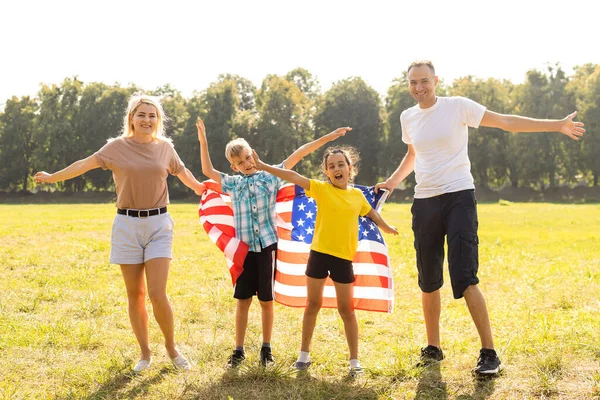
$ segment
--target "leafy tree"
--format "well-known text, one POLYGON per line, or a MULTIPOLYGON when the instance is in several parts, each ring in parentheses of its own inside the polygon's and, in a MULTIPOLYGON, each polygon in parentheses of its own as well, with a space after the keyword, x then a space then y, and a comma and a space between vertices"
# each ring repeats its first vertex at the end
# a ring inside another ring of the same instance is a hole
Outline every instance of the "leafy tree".
MULTIPOLYGON (((185 153, 193 151, 193 159, 197 161, 197 172, 201 172, 199 145, 197 138, 196 120, 199 115, 204 120, 211 159, 215 168, 223 172, 230 172, 230 164, 225 157, 225 145, 233 138, 232 127, 239 100, 235 81, 231 80, 213 83, 203 94, 196 94, 188 103, 188 112, 190 116, 186 124, 185 133, 186 146, 185 153)), ((192 155, 188 155, 191 160, 192 155)))
POLYGON ((332 88, 326 92, 317 107, 315 118, 315 124, 316 136, 319 137, 341 126, 351 126, 353 130, 335 142, 335 144, 348 144, 357 148, 361 155, 360 172, 357 178, 357 183, 372 185, 379 181, 379 157, 383 154, 382 150, 384 146, 382 109, 379 95, 374 89, 370 87, 360 78, 355 77, 340 81, 334 84, 332 88))
MULTIPOLYGON (((517 87, 515 101, 515 113, 530 117, 546 119, 551 118, 562 118, 575 108, 574 100, 566 90, 568 79, 560 67, 550 67, 547 74, 533 69, 527 73, 527 79, 525 83, 517 87)), ((566 165, 571 161, 565 149, 566 145, 564 137, 557 133, 543 133, 541 134, 527 134, 526 137, 518 138, 521 142, 526 140, 526 144, 513 149, 520 164, 520 177, 524 183, 542 188, 546 186, 556 187, 561 177, 565 177, 567 170, 566 165)))
MULTIPOLYGON (((91 83, 84 86, 79 103, 79 116, 76 129, 81 135, 84 149, 81 157, 85 157, 97 151, 106 144, 107 140, 118 136, 122 133, 124 117, 128 100, 135 88, 121 88, 117 86, 109 86, 102 83, 91 83)), ((87 187, 97 190, 109 189, 113 183, 110 171, 104 171, 99 168, 86 173, 83 177, 87 187)))
POLYGON ((38 105, 36 101, 26 96, 21 98, 13 97, 6 102, 4 113, 0 114, 0 187, 5 188, 27 190, 28 181, 33 171, 33 160, 36 143, 34 139, 35 124, 38 105))
POLYGON ((317 78, 313 76, 310 72, 303 68, 296 68, 286 74, 285 79, 294 83, 310 100, 314 100, 318 97, 321 90, 320 85, 317 78))
MULTIPOLYGON (((406 71, 401 77, 395 79, 392 85, 388 90, 385 101, 386 121, 384 129, 385 135, 384 139, 385 147, 383 153, 383 161, 381 164, 381 171, 384 176, 388 176, 393 173, 407 152, 408 147, 402 140, 402 132, 400 118, 401 113, 405 110, 415 105, 415 101, 410 94, 406 71)), ((405 183, 413 187, 415 183, 414 174, 410 174, 405 183)))
MULTIPOLYGON (((469 156, 472 166, 472 173, 477 184, 487 188, 491 186, 500 187, 507 175, 507 169, 506 160, 511 156, 506 151, 506 133, 498 129, 483 127, 476 129, 470 129, 469 138, 469 156)), ((510 96, 513 85, 507 81, 500 81, 493 79, 483 80, 470 76, 454 80, 450 93, 455 96, 462 96, 477 102, 498 113, 508 113, 511 108, 510 96)))
MULTIPOLYGON (((40 154, 36 155, 41 164, 41 169, 52 170, 61 169, 75 161, 86 156, 85 151, 85 146, 82 140, 82 135, 77 126, 79 115, 79 101, 84 83, 76 78, 66 78, 60 86, 52 85, 53 86, 43 85, 38 95, 40 102, 40 112, 37 134, 40 154)), ((70 191, 77 191, 83 188, 83 177, 78 177, 58 185, 70 191)))
POLYGON ((569 88, 577 100, 578 118, 585 123, 586 133, 583 139, 578 142, 580 151, 576 153, 581 155, 580 162, 580 173, 584 176, 588 172, 591 176, 593 186, 598 186, 600 173, 600 143, 600 65, 596 64, 587 64, 575 68, 575 74, 570 84, 569 88))
POLYGON ((238 99, 237 106, 239 111, 256 111, 256 88, 252 82, 247 79, 234 74, 223 74, 219 76, 217 83, 234 82, 236 88, 235 92, 238 99))
MULTIPOLYGON (((257 95, 257 107, 259 118, 257 122, 257 134, 256 139, 251 145, 256 146, 257 150, 266 161, 273 163, 281 162, 301 145, 313 139, 314 134, 310 124, 311 111, 310 109, 311 103, 307 97, 295 84, 281 77, 272 75, 265 78, 257 95)), ((309 157, 300 163, 296 168, 300 173, 309 174, 313 168, 309 157)))

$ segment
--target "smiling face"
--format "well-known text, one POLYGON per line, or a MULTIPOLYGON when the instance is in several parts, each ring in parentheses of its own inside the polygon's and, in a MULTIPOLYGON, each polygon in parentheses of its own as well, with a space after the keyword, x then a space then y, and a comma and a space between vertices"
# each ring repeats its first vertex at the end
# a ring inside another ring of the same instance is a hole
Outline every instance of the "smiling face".
POLYGON ((155 107, 151 104, 141 103, 130 116, 131 125, 135 136, 140 136, 145 137, 153 135, 157 128, 158 122, 158 113, 155 107))
POLYGON ((325 174, 333 185, 341 189, 346 189, 350 180, 351 166, 348 162, 345 155, 342 153, 337 152, 329 155, 327 158, 325 166, 325 174))
POLYGON ((412 96, 419 104, 420 108, 428 108, 434 105, 436 101, 435 88, 438 82, 438 77, 434 75, 433 71, 426 65, 417 66, 411 67, 408 73, 408 79, 410 92, 412 96))
POLYGON ((243 174, 248 175, 252 174, 256 172, 254 161, 252 155, 252 149, 248 147, 244 147, 238 155, 232 155, 230 161, 232 170, 239 172, 243 174))

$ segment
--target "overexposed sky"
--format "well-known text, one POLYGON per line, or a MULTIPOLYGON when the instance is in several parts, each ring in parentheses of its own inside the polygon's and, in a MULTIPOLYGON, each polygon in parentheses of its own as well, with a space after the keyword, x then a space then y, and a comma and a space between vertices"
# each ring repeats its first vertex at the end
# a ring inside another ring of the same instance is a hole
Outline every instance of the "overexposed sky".
POLYGON ((53 84, 76 75, 85 82, 134 83, 148 90, 169 83, 188 97, 195 90, 203 90, 222 73, 237 74, 249 79, 258 86, 267 74, 284 74, 297 67, 305 68, 318 78, 324 91, 336 81, 358 75, 384 96, 392 82, 414 59, 431 59, 439 76, 448 83, 460 76, 473 75, 483 78, 491 77, 522 82, 528 69, 545 67, 546 63, 558 62, 571 74, 573 66, 590 62, 600 63, 600 35, 597 21, 600 2, 595 0, 544 1, 532 0, 484 0, 340 1, 336 0, 268 1, 260 0, 160 1, 129 1, 1 0, 0 8, 0 107, 10 96, 36 95, 40 83, 53 84))

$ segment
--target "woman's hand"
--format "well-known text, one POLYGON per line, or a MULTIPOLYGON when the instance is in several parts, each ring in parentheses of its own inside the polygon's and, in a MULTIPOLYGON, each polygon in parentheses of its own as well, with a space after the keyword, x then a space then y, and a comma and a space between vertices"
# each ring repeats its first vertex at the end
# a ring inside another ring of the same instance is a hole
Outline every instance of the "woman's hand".
POLYGON ((34 180, 38 183, 53 183, 57 182, 53 179, 53 174, 50 174, 44 171, 40 171, 42 172, 37 172, 34 176, 34 180))
POLYGON ((200 182, 196 185, 196 186, 194 190, 196 195, 200 196, 204 195, 203 194, 206 190, 206 185, 200 182))

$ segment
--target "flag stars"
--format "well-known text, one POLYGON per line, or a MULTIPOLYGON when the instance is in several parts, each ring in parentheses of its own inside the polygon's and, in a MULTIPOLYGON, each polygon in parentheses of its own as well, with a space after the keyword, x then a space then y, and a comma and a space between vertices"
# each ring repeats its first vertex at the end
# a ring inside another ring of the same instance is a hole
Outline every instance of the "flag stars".
POLYGON ((314 198, 310 197, 308 198, 307 199, 308 203, 314 203, 315 199, 314 201, 314 198))
POLYGON ((362 216, 360 218, 361 222, 365 222, 366 221, 366 217, 362 216))
POLYGON ((375 230, 375 226, 374 223, 371 223, 369 226, 370 230, 373 231, 375 230))
POLYGON ((300 211, 304 211, 304 210, 306 206, 307 205, 303 203, 299 205, 298 204, 298 208, 300 211))
POLYGON ((304 226, 305 221, 301 219, 299 219, 297 220, 297 224, 298 228, 300 226, 304 226))
POLYGON ((306 229, 306 233, 309 235, 312 235, 314 231, 314 229, 310 227, 306 229))
POLYGON ((380 234, 378 232, 376 236, 378 240, 381 240, 382 238, 380 234))
POLYGON ((305 240, 305 238, 302 234, 298 236, 298 240, 303 241, 305 240))
POLYGON ((363 236, 366 237, 368 236, 368 231, 364 230, 362 233, 363 236))
POLYGON ((314 215, 314 213, 313 212, 309 210, 306 214, 306 218, 308 219, 312 219, 314 215))

